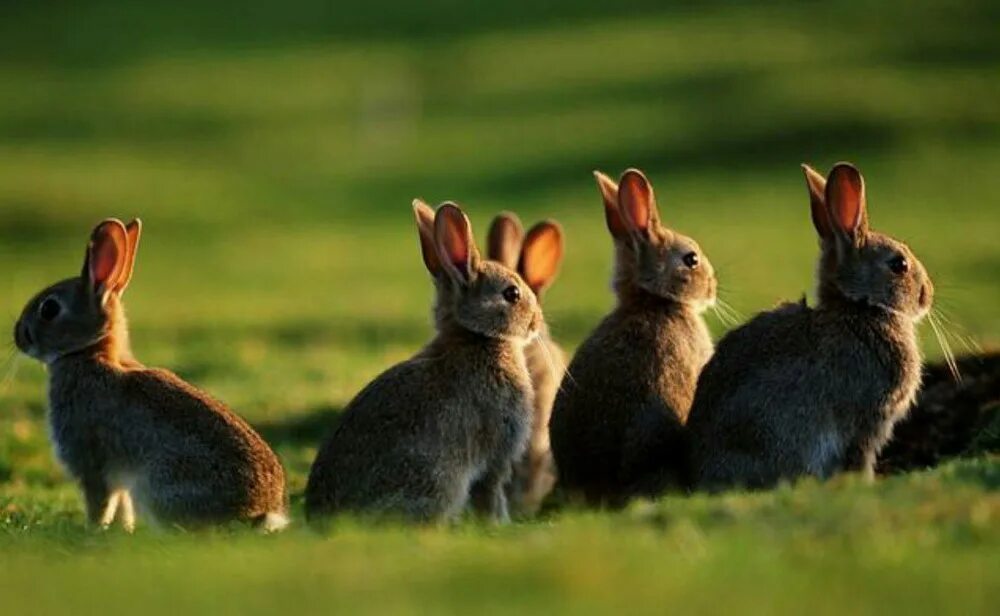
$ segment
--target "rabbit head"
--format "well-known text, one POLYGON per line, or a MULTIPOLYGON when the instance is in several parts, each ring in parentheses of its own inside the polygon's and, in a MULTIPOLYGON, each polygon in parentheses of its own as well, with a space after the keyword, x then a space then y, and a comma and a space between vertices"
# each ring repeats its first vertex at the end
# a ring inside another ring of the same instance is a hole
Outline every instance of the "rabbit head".
POLYGON ((414 204, 424 264, 435 280, 438 292, 435 313, 439 329, 453 324, 472 332, 492 338, 515 339, 527 342, 537 335, 542 324, 542 315, 534 292, 516 272, 501 263, 482 259, 475 244, 469 220, 457 205, 444 202, 431 217, 431 209, 418 199, 414 204))
POLYGON ((556 221, 548 220, 537 223, 525 235, 520 221, 514 213, 504 212, 496 217, 491 225, 488 237, 488 258, 516 271, 532 290, 540 301, 543 293, 551 284, 557 275, 562 261, 564 249, 562 228, 556 221))
POLYGON ((124 319, 120 299, 132 276, 142 223, 137 219, 126 225, 116 219, 109 219, 100 223, 93 231, 86 250, 85 260, 80 276, 61 281, 43 290, 28 302, 14 328, 15 343, 21 351, 48 364, 61 357, 96 345, 113 336, 124 336, 124 319))
POLYGON ((713 267, 694 239, 662 226, 651 184, 641 171, 629 168, 621 177, 617 185, 603 173, 594 172, 604 201, 606 223, 616 245, 615 289, 621 298, 637 291, 693 307, 698 313, 715 304, 717 285, 713 267))
POLYGON ((803 165, 810 197, 812 221, 820 239, 821 251, 818 267, 818 296, 821 304, 830 305, 845 301, 869 305, 916 321, 926 315, 932 306, 934 292, 933 285, 925 268, 905 243, 869 229, 864 180, 860 172, 849 163, 837 163, 826 179, 807 165, 803 165))

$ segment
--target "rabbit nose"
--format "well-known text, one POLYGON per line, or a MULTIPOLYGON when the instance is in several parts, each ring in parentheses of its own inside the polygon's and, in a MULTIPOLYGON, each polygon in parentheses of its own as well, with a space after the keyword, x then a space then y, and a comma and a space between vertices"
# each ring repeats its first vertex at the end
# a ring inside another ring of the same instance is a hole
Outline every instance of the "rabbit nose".
POLYGON ((918 302, 921 308, 928 308, 931 302, 932 294, 930 287, 926 284, 921 286, 918 302))
POLYGON ((32 342, 31 336, 27 326, 22 322, 18 321, 15 325, 14 330, 14 337, 15 345, 22 350, 22 351, 31 346, 32 342))

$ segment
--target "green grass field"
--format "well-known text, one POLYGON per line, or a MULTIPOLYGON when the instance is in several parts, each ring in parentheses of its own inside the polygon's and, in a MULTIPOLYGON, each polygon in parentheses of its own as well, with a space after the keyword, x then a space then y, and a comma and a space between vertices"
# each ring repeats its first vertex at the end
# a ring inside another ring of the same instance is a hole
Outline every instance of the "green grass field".
MULTIPOLYGON (((161 1, 132 4, 104 2, 11 3, 0 9, 0 228, 0 326, 9 329, 25 301, 44 285, 78 271, 89 229, 104 216, 141 216, 146 224, 135 278, 126 297, 136 354, 148 364, 166 366, 233 405, 265 434, 287 465, 297 525, 282 536, 262 537, 236 529, 189 536, 140 528, 134 537, 85 531, 80 499, 53 460, 45 429, 44 370, 29 359, 12 356, 0 369, 0 608, 5 613, 212 612, 424 612, 455 611, 640 612, 995 613, 1000 606, 1000 459, 978 458, 868 486, 851 477, 758 494, 664 499, 612 514, 565 511, 505 528, 404 529, 348 524, 320 537, 301 524, 299 494, 320 438, 339 409, 372 377, 412 353, 429 337, 431 285, 421 263, 409 205, 413 197, 461 202, 481 236, 495 211, 513 209, 527 222, 554 216, 566 228, 567 254, 561 277, 547 297, 546 313, 555 337, 571 350, 613 303, 608 284, 611 250, 591 169, 644 168, 655 184, 664 221, 697 238, 717 268, 725 299, 746 315, 810 291, 815 244, 799 162, 825 169, 843 158, 857 163, 866 175, 872 225, 909 241, 937 282, 938 305, 952 322, 953 345, 1000 346, 1000 8, 993 2, 696 3, 496 3, 473 7, 439 0, 414 5, 377 0, 334 10, 315 0, 279 9, 255 0, 225 7, 161 1)), ((926 327, 924 349, 931 359, 941 354, 926 327)), ((709 314, 715 334, 726 329, 709 314)))

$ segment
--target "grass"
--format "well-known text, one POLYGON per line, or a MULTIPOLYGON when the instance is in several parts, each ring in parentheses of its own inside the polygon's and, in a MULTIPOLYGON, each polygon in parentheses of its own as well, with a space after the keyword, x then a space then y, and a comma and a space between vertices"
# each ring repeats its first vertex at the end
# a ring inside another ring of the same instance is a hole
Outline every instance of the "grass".
MULTIPOLYGON (((434 1, 417 9, 377 1, 335 10, 307 0, 292 10, 250 0, 233 8, 158 1, 129 6, 108 1, 0 8, 0 266, 0 315, 9 326, 30 294, 77 269, 88 230, 104 216, 142 216, 146 225, 136 276, 127 296, 136 353, 149 364, 167 366, 233 405, 264 432, 288 467, 293 495, 300 491, 319 440, 335 413, 376 373, 413 353, 429 335, 430 285, 421 264, 408 205, 412 197, 459 200, 481 234, 493 212, 515 209, 526 222, 555 216, 567 229, 567 257, 560 279, 547 296, 546 312, 555 336, 571 350, 609 307, 610 250, 590 169, 645 168, 655 183, 664 220, 698 239, 719 272, 725 298, 746 315, 810 290, 815 246, 799 164, 851 159, 865 171, 873 226, 907 240, 929 268, 956 333, 986 346, 1000 345, 1000 217, 1000 79, 997 7, 991 2, 771 3, 765 5, 625 3, 501 3, 489 9, 434 1)), ((205 535, 86 533, 79 498, 53 461, 45 431, 44 371, 26 359, 11 359, 0 374, 0 592, 10 612, 190 610, 243 613, 349 605, 355 611, 688 611, 843 611, 990 612, 1000 603, 1000 578, 992 565, 1000 539, 997 459, 985 457, 867 486, 851 478, 751 495, 662 499, 615 515, 568 511, 502 530, 476 526, 418 531, 350 524, 321 539, 300 527, 273 539, 231 530, 205 535)), ((932 359, 940 354, 929 337, 923 347, 932 359)))

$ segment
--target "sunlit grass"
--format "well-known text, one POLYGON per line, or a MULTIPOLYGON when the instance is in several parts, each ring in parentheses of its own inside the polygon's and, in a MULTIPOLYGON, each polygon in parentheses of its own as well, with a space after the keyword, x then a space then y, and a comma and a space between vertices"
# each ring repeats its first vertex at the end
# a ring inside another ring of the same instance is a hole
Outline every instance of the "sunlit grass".
MULTIPOLYGON (((566 230, 567 248, 562 274, 545 299, 553 336, 572 350, 614 302, 608 286, 611 252, 591 169, 617 174, 629 165, 644 168, 654 182, 664 222, 698 239, 719 273, 724 299, 745 315, 811 292, 816 247, 799 162, 826 169, 839 159, 853 160, 866 174, 872 225, 908 241, 932 274, 951 329, 985 347, 1000 345, 1000 216, 1000 55, 992 3, 846 2, 662 8, 651 3, 574 3, 572 8, 517 2, 471 8, 434 1, 406 11, 377 2, 331 9, 308 1, 292 12, 249 1, 243 23, 210 2, 199 8, 151 1, 136 9, 111 2, 18 9, 0 23, 0 216, 0 333, 8 331, 26 299, 44 285, 78 271, 89 228, 104 216, 143 217, 145 229, 136 276, 126 296, 136 354, 148 364, 170 367, 232 405, 265 431, 288 468, 296 517, 308 466, 329 420, 371 377, 414 352, 430 334, 431 285, 420 260, 409 204, 412 197, 462 202, 481 237, 495 212, 514 209, 526 223, 555 216, 566 230)), ((141 528, 137 537, 85 532, 79 498, 52 458, 46 433, 43 368, 23 358, 0 375, 0 608, 12 613, 145 611, 269 612, 279 610, 408 612, 525 610, 563 612, 799 612, 991 612, 999 602, 995 555, 999 545, 996 459, 964 461, 932 472, 865 485, 855 477, 752 495, 666 499, 616 514, 568 511, 503 530, 476 526, 416 531, 349 524, 322 539, 299 525, 279 538, 230 531, 191 537, 141 528)), ((941 355, 925 326, 923 349, 931 359, 941 355)), ((709 314, 716 336, 726 328, 709 314)))

